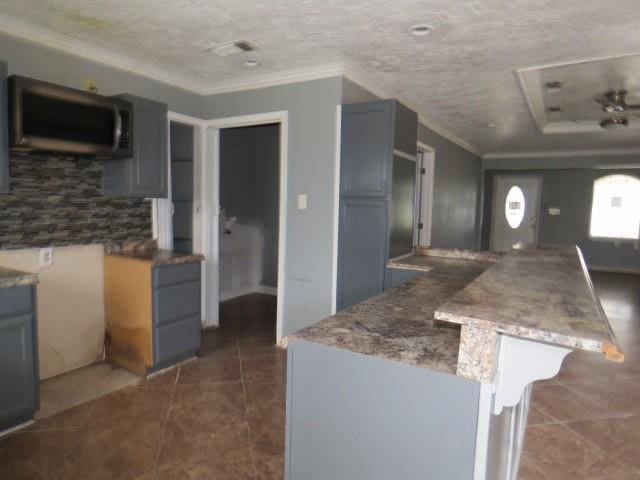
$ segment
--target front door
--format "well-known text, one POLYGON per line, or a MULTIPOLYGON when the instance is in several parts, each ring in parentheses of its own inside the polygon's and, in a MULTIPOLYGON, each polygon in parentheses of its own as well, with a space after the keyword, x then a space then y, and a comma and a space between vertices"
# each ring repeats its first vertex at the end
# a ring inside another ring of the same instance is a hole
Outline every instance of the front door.
POLYGON ((491 224, 491 249, 495 251, 509 251, 515 243, 536 244, 538 218, 540 203, 541 177, 535 176, 505 176, 494 177, 494 188, 491 224))

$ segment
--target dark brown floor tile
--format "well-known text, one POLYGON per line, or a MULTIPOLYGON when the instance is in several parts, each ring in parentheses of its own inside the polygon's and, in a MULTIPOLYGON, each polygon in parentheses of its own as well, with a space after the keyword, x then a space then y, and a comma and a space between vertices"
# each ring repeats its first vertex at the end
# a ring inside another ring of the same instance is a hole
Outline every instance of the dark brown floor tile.
POLYGON ((531 407, 528 414, 527 421, 527 425, 535 425, 557 423, 552 418, 541 412, 534 407, 531 407))
POLYGON ((610 377, 590 380, 572 382, 566 384, 569 388, 592 402, 606 409, 610 416, 627 415, 640 414, 640 377, 636 378, 631 377, 625 378, 610 377))
POLYGON ((39 420, 26 428, 22 431, 48 430, 57 429, 69 429, 78 428, 83 425, 93 409, 95 402, 93 400, 39 420))
POLYGON ((240 361, 238 356, 223 354, 225 355, 215 355, 198 359, 182 366, 178 380, 178 384, 209 382, 234 381, 241 380, 240 361))
POLYGON ((277 354, 283 350, 277 346, 275 336, 271 337, 244 337, 239 339, 239 349, 241 358, 246 358, 256 356, 277 354))
POLYGON ((256 480, 282 480, 284 477, 284 458, 281 456, 276 456, 274 457, 268 457, 259 459, 255 461, 256 480))
POLYGON ((242 370, 243 378, 247 381, 286 377, 286 350, 280 350, 280 351, 267 355, 253 356, 242 359, 242 370))
POLYGON ((245 382, 245 389, 247 400, 247 415, 249 423, 251 443, 255 457, 276 456, 284 454, 285 438, 285 418, 286 412, 285 389, 285 383, 283 379, 272 379, 267 381, 245 382))
POLYGON ((206 382, 190 384, 178 384, 175 390, 171 407, 171 411, 193 408, 200 409, 204 411, 211 410, 210 414, 221 415, 229 414, 234 415, 240 413, 245 414, 244 392, 240 381, 234 382, 206 382))
POLYGON ((158 467, 164 468, 209 461, 216 463, 223 463, 250 462, 251 454, 247 422, 244 413, 238 412, 234 414, 227 412, 223 414, 215 411, 216 406, 212 405, 209 409, 192 408, 172 411, 164 436, 162 448, 160 453, 158 467))
POLYGON ((546 386, 537 386, 533 389, 532 400, 532 406, 540 412, 553 419, 560 422, 598 418, 606 416, 607 412, 603 408, 598 406, 565 387, 561 385, 548 385, 546 386))
POLYGON ((567 423, 568 428, 583 438, 600 447, 603 451, 611 456, 616 458, 632 469, 640 471, 640 416, 612 418, 598 420, 567 423))
POLYGON ((96 477, 115 478, 119 476, 128 476, 141 475, 153 469, 159 450, 165 423, 165 417, 154 420, 140 418, 116 420, 109 424, 104 424, 80 430, 72 441, 72 446, 58 467, 58 477, 63 478, 85 477, 91 475, 96 477))
POLYGON ((526 458, 522 457, 520 461, 519 469, 518 471, 517 480, 548 480, 548 478, 535 468, 526 458))
POLYGON ((244 462, 240 463, 202 463, 158 470, 156 474, 157 480, 254 480, 254 468, 251 462, 244 462))
POLYGON ((85 428, 93 428, 103 426, 108 426, 131 419, 155 421, 166 418, 171 399, 172 386, 148 386, 143 388, 137 387, 128 387, 109 394, 97 400, 92 412, 85 422, 85 428))
POLYGON ((167 371, 153 375, 150 377, 142 380, 138 385, 142 387, 151 386, 173 386, 176 382, 176 381, 180 368, 181 367, 177 366, 167 371))
POLYGON ((527 427, 524 449, 527 460, 551 480, 590 479, 631 473, 627 469, 599 449, 592 446, 568 430, 562 425, 553 425, 533 426, 527 427))
POLYGON ((71 448, 69 430, 51 430, 49 431, 23 432, 10 435, 0 440, 0 478, 15 480, 32 480, 49 479, 66 451, 71 448))

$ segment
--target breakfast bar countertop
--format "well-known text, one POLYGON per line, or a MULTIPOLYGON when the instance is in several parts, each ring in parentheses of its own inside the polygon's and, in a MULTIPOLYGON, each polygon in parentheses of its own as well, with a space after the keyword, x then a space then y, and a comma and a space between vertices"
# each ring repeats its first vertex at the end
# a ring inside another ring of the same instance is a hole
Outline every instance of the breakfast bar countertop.
POLYGON ((8 288, 12 288, 31 285, 38 283, 38 278, 37 274, 16 270, 9 268, 0 266, 0 289, 8 288))
POLYGON ((603 353, 610 360, 623 361, 623 356, 591 282, 579 247, 543 247, 514 250, 500 259, 495 265, 467 287, 437 309, 434 318, 473 328, 477 330, 492 331, 517 337, 566 347, 603 353))

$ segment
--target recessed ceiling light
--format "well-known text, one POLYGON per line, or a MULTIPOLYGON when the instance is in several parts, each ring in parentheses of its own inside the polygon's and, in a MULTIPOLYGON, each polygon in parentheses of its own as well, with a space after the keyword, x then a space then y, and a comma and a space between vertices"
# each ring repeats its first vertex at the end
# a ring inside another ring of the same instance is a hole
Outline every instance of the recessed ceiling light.
POLYGON ((247 40, 237 40, 235 41, 227 42, 220 44, 215 45, 210 47, 204 50, 207 52, 213 53, 221 57, 225 57, 243 53, 252 51, 256 47, 247 40))
POLYGON ((561 90, 562 86, 562 82, 558 81, 547 81, 549 82, 545 82, 545 86, 548 91, 556 91, 561 90))
POLYGON ((250 59, 244 62, 244 66, 249 67, 247 68, 252 68, 260 66, 261 64, 258 60, 254 59, 250 59))
POLYGON ((562 108, 558 106, 551 106, 546 110, 551 113, 558 113, 562 111, 562 108))
POLYGON ((602 120, 600 123, 601 128, 609 130, 614 129, 623 129, 628 127, 629 121, 625 118, 620 118, 613 117, 602 120))
POLYGON ((419 24, 412 27, 411 27, 410 31, 411 35, 418 37, 426 36, 431 34, 432 32, 432 27, 426 24, 419 24))

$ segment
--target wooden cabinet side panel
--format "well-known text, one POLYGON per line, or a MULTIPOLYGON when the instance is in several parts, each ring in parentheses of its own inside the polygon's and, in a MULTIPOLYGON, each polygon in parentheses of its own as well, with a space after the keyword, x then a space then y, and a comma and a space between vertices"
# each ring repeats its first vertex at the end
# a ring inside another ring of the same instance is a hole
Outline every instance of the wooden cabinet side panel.
POLYGON ((108 255, 105 258, 105 317, 107 328, 107 339, 106 352, 108 360, 117 365, 142 375, 153 365, 152 342, 152 312, 151 263, 143 261, 108 255))

